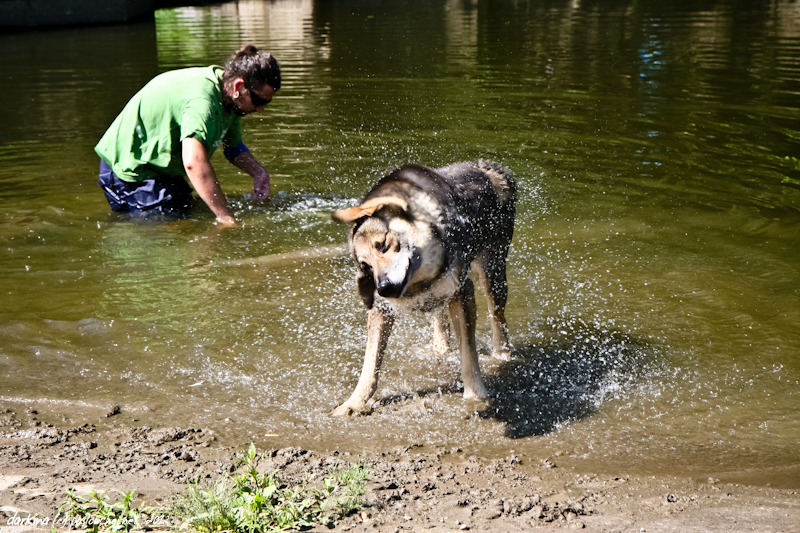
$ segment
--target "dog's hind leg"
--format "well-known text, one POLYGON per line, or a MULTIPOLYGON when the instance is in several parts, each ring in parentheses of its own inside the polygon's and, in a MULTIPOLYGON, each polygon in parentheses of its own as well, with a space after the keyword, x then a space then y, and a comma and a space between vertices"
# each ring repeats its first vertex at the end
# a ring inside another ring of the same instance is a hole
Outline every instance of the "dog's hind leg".
POLYGON ((481 375, 476 347, 475 333, 476 329, 476 309, 473 283, 468 277, 465 282, 449 304, 450 315, 459 345, 461 357, 461 370, 465 399, 485 399, 488 395, 481 375))
POLYGON ((448 349, 449 328, 449 324, 446 313, 443 307, 432 312, 431 319, 433 330, 433 349, 437 354, 442 355, 446 353, 448 349))
POLYGON ((376 305, 370 309, 368 317, 368 337, 364 362, 357 386, 347 401, 332 411, 331 416, 343 416, 364 410, 368 401, 377 390, 378 375, 384 351, 393 326, 395 316, 394 312, 376 305))
POLYGON ((507 248, 499 250, 485 250, 473 261, 472 266, 476 272, 486 295, 492 331, 493 355, 499 359, 506 360, 510 359, 510 344, 508 338, 508 329, 505 317, 505 310, 508 290, 505 265, 507 248))

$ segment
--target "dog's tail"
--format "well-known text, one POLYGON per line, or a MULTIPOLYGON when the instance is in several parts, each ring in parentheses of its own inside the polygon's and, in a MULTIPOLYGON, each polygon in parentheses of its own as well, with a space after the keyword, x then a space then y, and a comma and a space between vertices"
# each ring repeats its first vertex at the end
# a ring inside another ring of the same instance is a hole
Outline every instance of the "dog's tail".
POLYGON ((487 175, 491 181, 494 189, 502 205, 509 203, 514 203, 516 199, 516 183, 512 172, 506 167, 493 161, 481 159, 477 161, 478 168, 487 175))

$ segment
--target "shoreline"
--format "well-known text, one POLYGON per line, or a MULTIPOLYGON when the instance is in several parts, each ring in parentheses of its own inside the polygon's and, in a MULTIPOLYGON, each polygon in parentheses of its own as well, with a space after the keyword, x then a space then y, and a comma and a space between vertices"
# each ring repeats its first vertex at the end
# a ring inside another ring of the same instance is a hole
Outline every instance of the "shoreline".
MULTIPOLYGON (((366 531, 388 533, 403 531, 516 531, 576 529, 603 532, 642 531, 727 531, 800 532, 800 499, 796 490, 721 481, 665 476, 633 476, 579 472, 554 458, 538 461, 513 456, 491 460, 471 455, 458 448, 412 445, 358 456, 345 452, 326 452, 288 445, 259 451, 268 453, 267 468, 280 470, 280 478, 298 483, 310 474, 324 476, 330 465, 363 461, 370 471, 362 511, 335 523, 335 527, 318 526, 311 531, 366 531)), ((0 437, 0 529, 4 533, 50 530, 68 487, 83 495, 93 489, 125 492, 136 489, 136 507, 157 505, 184 488, 190 478, 213 479, 235 471, 235 454, 244 450, 250 442, 236 446, 220 443, 213 430, 185 428, 113 427, 54 425, 34 422, 16 427, 2 426, 0 437), (32 527, 37 516, 41 527, 32 527)), ((10 420, 16 414, 6 408, 5 419, 10 420)))

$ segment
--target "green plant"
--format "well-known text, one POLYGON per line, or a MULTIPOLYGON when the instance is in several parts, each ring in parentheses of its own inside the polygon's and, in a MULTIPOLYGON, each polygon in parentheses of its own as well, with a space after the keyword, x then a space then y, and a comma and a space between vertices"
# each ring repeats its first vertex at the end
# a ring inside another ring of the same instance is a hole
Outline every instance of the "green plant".
POLYGON ((110 503, 106 495, 108 491, 100 493, 93 489, 89 495, 79 495, 67 488, 66 493, 67 499, 58 509, 59 516, 63 515, 70 525, 70 529, 84 529, 93 533, 97 533, 101 529, 113 531, 129 531, 139 523, 139 512, 131 506, 136 491, 132 490, 126 493, 120 492, 122 499, 114 503, 110 503))
POLYGON ((338 466, 329 468, 329 475, 333 477, 325 479, 325 487, 328 494, 328 502, 333 501, 337 505, 340 516, 347 516, 352 513, 361 508, 363 495, 365 494, 365 481, 370 472, 362 462, 358 463, 359 464, 344 467, 338 466), (329 486, 333 486, 333 490, 328 490, 329 486))
POLYGON ((235 478, 221 478, 212 484, 191 483, 186 491, 176 496, 171 507, 167 512, 180 521, 184 529, 192 529, 207 533, 223 530, 244 533, 261 533, 310 528, 316 524, 330 521, 329 508, 336 507, 337 515, 344 516, 360 508, 368 470, 362 465, 330 469, 331 477, 325 479, 321 488, 310 486, 311 480, 291 488, 281 481, 276 470, 268 474, 258 473, 258 466, 265 457, 257 453, 255 446, 251 444, 250 449, 239 457, 243 468, 235 478))
POLYGON ((235 530, 235 525, 229 479, 221 478, 213 485, 202 485, 197 482, 191 482, 186 490, 174 498, 172 505, 166 512, 179 520, 183 529, 192 528, 202 532, 207 532, 221 530, 235 530))

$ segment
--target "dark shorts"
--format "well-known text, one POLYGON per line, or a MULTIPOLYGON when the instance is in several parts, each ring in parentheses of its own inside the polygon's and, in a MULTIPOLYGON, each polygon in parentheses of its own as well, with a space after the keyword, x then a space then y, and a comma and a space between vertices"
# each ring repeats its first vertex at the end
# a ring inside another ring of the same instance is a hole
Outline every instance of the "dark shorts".
POLYGON ((102 188, 112 210, 118 212, 131 212, 156 210, 167 215, 180 215, 193 205, 192 189, 183 177, 158 177, 137 182, 129 182, 121 180, 114 174, 112 169, 105 161, 100 160, 99 185, 102 188))

